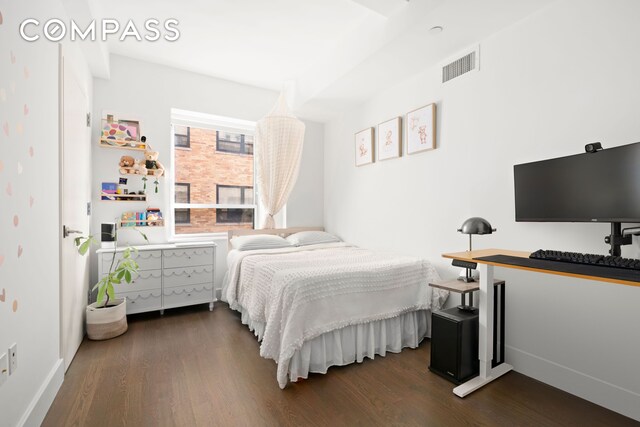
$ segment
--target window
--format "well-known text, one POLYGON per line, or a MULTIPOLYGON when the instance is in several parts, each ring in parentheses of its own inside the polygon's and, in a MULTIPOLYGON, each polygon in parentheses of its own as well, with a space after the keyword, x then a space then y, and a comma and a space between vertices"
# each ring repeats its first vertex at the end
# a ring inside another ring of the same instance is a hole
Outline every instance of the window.
POLYGON ((171 232, 172 237, 177 237, 226 232, 231 229, 242 228, 253 228, 256 209, 254 187, 253 131, 255 123, 216 117, 173 109, 172 114, 174 142, 173 158, 174 162, 172 170, 175 196, 171 199, 172 204, 170 212, 174 215, 174 228, 171 232), (188 150, 177 148, 184 145, 188 141, 188 150))
POLYGON ((186 148, 190 148, 190 127, 178 125, 174 125, 174 141, 175 147, 186 148))
POLYGON ((240 154, 246 154, 253 155, 253 135, 248 135, 223 131, 218 131, 216 134, 216 151, 240 154))
MULTIPOLYGON (((190 183, 175 183, 175 203, 183 203, 187 204, 190 203, 190 183)), ((177 208, 174 210, 175 214, 175 224, 190 224, 190 208, 177 208)))
MULTIPOLYGON (((239 205, 253 204, 253 187, 217 185, 217 204, 239 205)), ((253 223, 253 209, 232 208, 230 209, 219 209, 217 213, 217 223, 253 223)))

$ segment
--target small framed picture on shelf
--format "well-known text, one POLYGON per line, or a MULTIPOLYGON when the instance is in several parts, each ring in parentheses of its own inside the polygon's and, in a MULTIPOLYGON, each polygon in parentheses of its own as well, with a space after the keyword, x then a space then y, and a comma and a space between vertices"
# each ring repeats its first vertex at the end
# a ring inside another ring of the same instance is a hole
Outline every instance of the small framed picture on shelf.
POLYGON ((401 120, 400 116, 378 124, 377 146, 378 160, 383 160, 400 157, 402 148, 401 125, 401 120))
POLYGON ((412 154, 424 151, 431 150, 436 148, 436 104, 433 103, 407 113, 407 153, 412 154))
POLYGON ((373 163, 375 158, 374 155, 374 128, 370 127, 355 134, 355 165, 360 166, 373 163))
POLYGON ((102 126, 100 140, 100 145, 110 147, 136 149, 142 150, 146 148, 146 143, 141 140, 141 128, 140 121, 131 117, 121 118, 117 115, 112 113, 103 112, 102 126))

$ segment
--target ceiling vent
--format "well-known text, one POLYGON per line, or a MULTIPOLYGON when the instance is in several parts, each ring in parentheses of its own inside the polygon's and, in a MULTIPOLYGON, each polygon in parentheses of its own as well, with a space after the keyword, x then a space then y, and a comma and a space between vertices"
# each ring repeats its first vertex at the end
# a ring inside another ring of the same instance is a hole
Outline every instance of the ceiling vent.
POLYGON ((444 83, 460 76, 479 69, 479 49, 477 49, 453 61, 442 67, 442 82, 444 83))

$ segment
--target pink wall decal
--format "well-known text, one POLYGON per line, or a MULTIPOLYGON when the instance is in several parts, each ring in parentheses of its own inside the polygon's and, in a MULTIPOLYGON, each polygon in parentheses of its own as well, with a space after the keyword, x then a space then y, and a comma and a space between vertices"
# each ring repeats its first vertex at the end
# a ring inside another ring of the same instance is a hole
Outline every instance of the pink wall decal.
POLYGON ((34 203, 34 197, 32 196, 30 196, 29 203, 29 207, 32 208, 34 203))
POLYGON ((27 79, 28 79, 30 75, 29 70, 27 66, 25 66, 24 69, 24 78, 27 79))
POLYGON ((4 255, 0 255, 0 268, 3 264, 5 259, 4 255))
POLYGON ((4 24, 3 23, 3 16, 1 12, 0 13, 0 25, 4 24))
POLYGON ((29 149, 29 156, 32 157, 34 156, 34 150, 33 146, 30 146, 29 149))
POLYGON ((0 295, 0 302, 5 302, 6 298, 6 291, 3 287, 2 292, 0 295))
POLYGON ((19 123, 16 124, 16 131, 18 135, 22 135, 23 133, 24 127, 23 129, 23 124, 19 122, 19 123))
POLYGON ((24 104, 23 111, 24 115, 28 115, 29 113, 29 109, 27 105, 28 104, 24 104))
POLYGON ((13 223, 15 227, 18 227, 19 223, 19 217, 18 215, 14 215, 13 219, 13 223))
POLYGON ((18 308, 18 301, 16 300, 14 300, 12 305, 12 309, 14 313, 17 312, 18 308))
POLYGON ((11 63, 14 64, 15 64, 16 60, 16 58, 13 52, 14 51, 10 51, 10 55, 11 63))
POLYGON ((20 258, 22 256, 23 252, 23 247, 20 245, 18 245, 18 252, 17 250, 18 258, 20 258))
POLYGON ((6 189, 6 193, 8 196, 12 196, 12 188, 11 183, 10 181, 7 185, 6 189))

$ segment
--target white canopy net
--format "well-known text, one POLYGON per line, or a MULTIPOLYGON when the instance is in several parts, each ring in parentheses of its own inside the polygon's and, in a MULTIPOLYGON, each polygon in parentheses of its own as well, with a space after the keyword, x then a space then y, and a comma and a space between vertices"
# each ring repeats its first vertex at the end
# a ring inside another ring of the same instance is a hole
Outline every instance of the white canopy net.
POLYGON ((297 180, 302 152, 305 129, 305 125, 293 115, 288 107, 283 93, 281 93, 276 104, 269 114, 257 122, 255 138, 256 174, 259 196, 265 211, 261 228, 275 228, 274 217, 286 203, 297 180))

